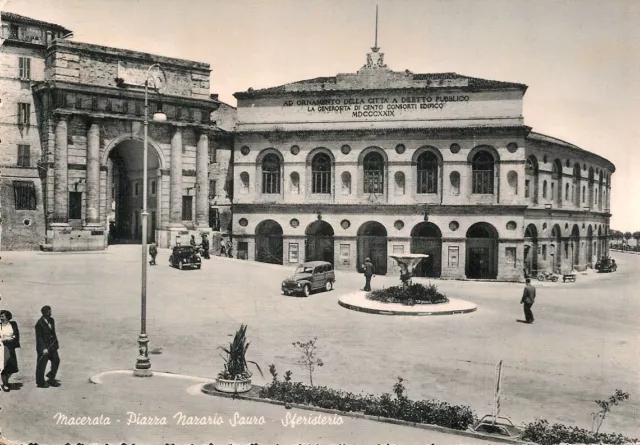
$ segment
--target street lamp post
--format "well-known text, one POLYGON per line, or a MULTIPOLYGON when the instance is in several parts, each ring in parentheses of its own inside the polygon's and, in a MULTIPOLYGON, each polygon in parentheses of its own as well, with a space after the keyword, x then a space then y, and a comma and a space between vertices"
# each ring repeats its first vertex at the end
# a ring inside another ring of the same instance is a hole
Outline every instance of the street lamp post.
MULTIPOLYGON (((147 209, 148 163, 148 92, 150 74, 152 69, 156 68, 161 72, 161 76, 152 78, 153 86, 156 91, 160 91, 160 87, 163 87, 166 77, 162 68, 159 64, 154 64, 148 68, 145 78, 143 129, 143 197, 141 217, 142 233, 142 242, 141 259, 142 263, 141 286, 141 331, 138 338, 139 352, 134 371, 134 376, 143 377, 152 377, 151 364, 148 355, 148 345, 149 341, 146 331, 146 308, 147 286, 147 221, 148 213, 147 209)), ((160 111, 154 113, 153 120, 161 122, 166 120, 166 115, 160 111)))

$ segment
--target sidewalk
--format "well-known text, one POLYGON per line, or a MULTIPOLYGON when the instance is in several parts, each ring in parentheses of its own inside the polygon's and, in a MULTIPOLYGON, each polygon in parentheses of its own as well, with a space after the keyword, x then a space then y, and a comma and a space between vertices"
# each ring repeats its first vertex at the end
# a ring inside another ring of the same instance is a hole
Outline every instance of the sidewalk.
POLYGON ((200 391, 207 379, 156 372, 152 378, 137 378, 132 376, 131 370, 97 375, 98 384, 89 383, 76 387, 64 387, 64 401, 59 396, 61 389, 42 390, 25 387, 20 393, 28 392, 41 407, 37 411, 48 415, 36 414, 24 403, 5 404, 3 412, 4 437, 39 444, 89 443, 186 444, 224 443, 229 444, 299 444, 303 443, 324 444, 370 444, 377 443, 412 444, 436 443, 440 445, 465 443, 490 444, 498 441, 441 432, 298 409, 287 409, 278 405, 206 395, 200 391), (297 425, 298 419, 325 423, 325 425, 297 425))

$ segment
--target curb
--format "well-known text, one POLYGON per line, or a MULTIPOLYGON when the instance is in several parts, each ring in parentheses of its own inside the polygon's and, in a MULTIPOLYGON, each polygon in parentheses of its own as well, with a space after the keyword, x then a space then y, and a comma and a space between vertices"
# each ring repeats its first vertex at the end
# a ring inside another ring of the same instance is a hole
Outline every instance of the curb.
POLYGON ((477 310, 477 306, 472 308, 446 311, 419 311, 411 312, 387 310, 368 308, 360 306, 356 306, 339 300, 337 304, 348 309, 360 312, 383 315, 419 316, 424 316, 447 315, 460 314, 473 312, 477 310))
MULTIPOLYGON (((456 430, 436 425, 411 422, 395 419, 370 415, 358 412, 347 412, 308 405, 289 403, 290 407, 303 410, 320 412, 328 414, 334 414, 346 417, 363 419, 373 421, 426 430, 435 431, 442 433, 504 443, 517 444, 529 444, 529 442, 498 436, 489 435, 465 430, 456 430)), ((204 384, 201 391, 208 395, 227 398, 244 400, 281 406, 286 406, 285 402, 270 399, 266 399, 238 394, 231 394, 219 392, 213 388, 213 383, 204 384)), ((252 389, 260 389, 261 387, 256 385, 252 385, 252 389)))

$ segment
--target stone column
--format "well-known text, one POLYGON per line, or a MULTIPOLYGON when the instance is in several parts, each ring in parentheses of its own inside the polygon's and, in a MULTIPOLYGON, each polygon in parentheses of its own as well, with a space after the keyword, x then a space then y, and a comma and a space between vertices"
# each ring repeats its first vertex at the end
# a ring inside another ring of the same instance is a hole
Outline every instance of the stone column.
POLYGON ((171 141, 170 168, 170 201, 169 224, 169 228, 183 228, 182 222, 182 195, 183 191, 182 180, 182 128, 176 126, 171 141))
POLYGON ((99 157, 100 151, 100 131, 98 121, 93 121, 90 126, 87 137, 86 172, 87 208, 86 217, 88 225, 99 225, 100 221, 99 217, 100 195, 100 161, 99 157))
POLYGON ((209 193, 208 172, 208 154, 209 142, 207 133, 203 132, 199 136, 196 149, 196 226, 199 228, 209 228, 208 213, 208 209, 209 205, 208 200, 209 193))
POLYGON ((67 134, 67 116, 59 116, 56 124, 55 133, 54 175, 54 223, 68 223, 68 157, 67 134))

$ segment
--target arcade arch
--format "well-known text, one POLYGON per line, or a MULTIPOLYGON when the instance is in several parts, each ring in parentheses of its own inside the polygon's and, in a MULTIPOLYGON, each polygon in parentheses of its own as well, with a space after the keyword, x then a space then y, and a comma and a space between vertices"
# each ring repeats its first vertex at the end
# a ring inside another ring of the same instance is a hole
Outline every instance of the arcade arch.
POLYGON ((411 253, 428 254, 428 258, 422 260, 415 268, 414 275, 421 277, 440 277, 441 273, 442 237, 441 231, 435 224, 428 222, 421 222, 414 227, 411 232, 411 242, 410 249, 411 253))
POLYGON ((255 255, 256 261, 260 262, 276 264, 283 264, 283 230, 280 224, 272 219, 261 221, 256 227, 255 232, 255 255))
POLYGON ((466 236, 466 252, 465 273, 467 278, 486 279, 493 279, 497 278, 498 266, 498 233, 494 226, 485 222, 474 223, 467 231, 466 236))
POLYGON ((387 271, 387 230, 382 224, 376 221, 368 221, 360 226, 357 232, 357 263, 358 267, 363 264, 365 259, 369 257, 374 267, 374 273, 378 275, 384 275, 387 271))

